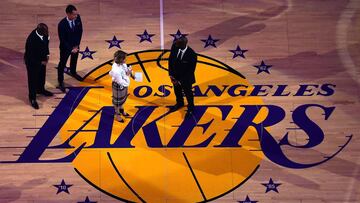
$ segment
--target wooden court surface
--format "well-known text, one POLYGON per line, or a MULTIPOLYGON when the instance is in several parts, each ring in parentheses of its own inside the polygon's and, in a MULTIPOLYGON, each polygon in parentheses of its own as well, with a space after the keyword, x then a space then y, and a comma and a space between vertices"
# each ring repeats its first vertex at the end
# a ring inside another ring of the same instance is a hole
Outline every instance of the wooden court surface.
MULTIPOLYGON (((289 150, 290 154, 303 163, 314 161, 319 154, 323 156, 333 153, 338 146, 344 144, 345 136, 353 134, 353 138, 343 151, 330 161, 310 169, 291 169, 280 166, 264 158, 258 172, 241 187, 214 202, 231 202, 244 201, 246 195, 259 202, 311 203, 320 202, 360 202, 360 142, 359 138, 360 126, 360 1, 356 0, 303 1, 297 0, 218 0, 184 1, 164 0, 164 29, 165 49, 169 49, 173 39, 170 35, 180 29, 182 33, 188 33, 189 45, 197 52, 219 60, 234 68, 241 73, 253 84, 287 84, 291 90, 297 91, 299 84, 322 84, 329 83, 337 85, 335 94, 329 97, 312 96, 308 97, 263 97, 264 103, 281 106, 289 112, 299 105, 306 103, 315 103, 337 107, 331 119, 324 124, 326 138, 322 144, 309 150, 289 150), (270 177, 281 183, 278 193, 264 193, 265 188, 260 184, 268 181, 270 177), (233 60, 231 51, 238 45, 248 50, 245 59, 238 57, 233 60), (263 60, 272 66, 270 74, 262 73, 258 74, 255 66, 263 60), (209 34, 218 39, 217 48, 205 48, 201 39, 206 39, 209 34)), ((65 15, 65 7, 70 1, 3 0, 0 9, 0 128, 0 161, 16 160, 24 148, 7 148, 28 145, 37 130, 23 128, 40 128, 48 117, 32 116, 38 114, 50 114, 59 101, 56 97, 60 95, 60 91, 56 89, 57 79, 56 67, 59 59, 57 24, 65 15), (39 22, 47 23, 50 31, 50 60, 47 68, 46 87, 57 95, 50 98, 38 97, 40 109, 36 111, 29 105, 28 99, 26 70, 22 60, 26 38, 39 22)), ((159 1, 76 0, 71 2, 76 6, 82 17, 84 31, 81 44, 81 51, 87 46, 96 52, 93 59, 78 60, 78 70, 80 75, 84 75, 95 67, 111 58, 116 48, 109 49, 105 40, 110 40, 114 35, 124 41, 120 47, 130 53, 136 51, 160 48, 160 40, 159 1), (154 36, 151 43, 147 42, 140 43, 136 34, 142 34, 145 29, 154 36)), ((86 196, 97 202, 116 202, 112 198, 100 192, 85 182, 75 173, 71 164, 1 164, 0 163, 0 203, 15 202, 73 202, 84 201, 86 196), (64 193, 56 195, 56 189, 52 185, 61 183, 61 178, 74 185, 70 188, 71 196, 64 193)), ((274 134, 284 135, 287 126, 285 122, 271 129, 274 134)), ((292 138, 295 143, 304 143, 306 138, 297 131, 292 138)), ((72 78, 65 76, 65 83, 74 86, 79 83, 72 78)))

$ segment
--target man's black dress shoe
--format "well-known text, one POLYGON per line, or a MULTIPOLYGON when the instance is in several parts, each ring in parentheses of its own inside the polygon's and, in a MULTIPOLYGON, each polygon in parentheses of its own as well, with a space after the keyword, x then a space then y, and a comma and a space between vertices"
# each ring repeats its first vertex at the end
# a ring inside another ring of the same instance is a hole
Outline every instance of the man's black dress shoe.
POLYGON ((31 106, 35 109, 39 109, 39 106, 36 100, 31 99, 30 102, 31 106))
POLYGON ((185 118, 189 118, 193 116, 193 110, 187 110, 187 112, 185 116, 185 118))
POLYGON ((59 89, 64 93, 66 93, 66 89, 65 88, 64 83, 60 83, 58 87, 58 89, 59 89))
POLYGON ((79 75, 76 73, 71 73, 71 74, 75 79, 79 81, 83 81, 83 78, 79 75))
POLYGON ((176 104, 170 108, 171 111, 175 111, 179 109, 185 105, 183 104, 179 103, 181 104, 178 103, 176 104))
POLYGON ((53 93, 49 91, 44 89, 45 90, 43 90, 38 93, 48 97, 51 96, 53 96, 53 93))

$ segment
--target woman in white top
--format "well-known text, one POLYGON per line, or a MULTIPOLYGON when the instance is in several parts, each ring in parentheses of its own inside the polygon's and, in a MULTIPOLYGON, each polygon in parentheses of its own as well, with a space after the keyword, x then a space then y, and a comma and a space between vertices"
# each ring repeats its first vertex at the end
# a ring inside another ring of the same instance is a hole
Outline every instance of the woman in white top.
POLYGON ((114 53, 114 62, 112 66, 112 70, 109 73, 112 78, 112 102, 114 106, 115 110, 115 116, 118 121, 123 123, 125 121, 124 120, 121 116, 121 115, 126 117, 130 115, 124 111, 124 104, 128 96, 128 88, 130 84, 130 77, 134 78, 133 73, 132 75, 131 65, 129 68, 125 62, 126 60, 126 56, 127 54, 123 51, 119 50, 114 53))

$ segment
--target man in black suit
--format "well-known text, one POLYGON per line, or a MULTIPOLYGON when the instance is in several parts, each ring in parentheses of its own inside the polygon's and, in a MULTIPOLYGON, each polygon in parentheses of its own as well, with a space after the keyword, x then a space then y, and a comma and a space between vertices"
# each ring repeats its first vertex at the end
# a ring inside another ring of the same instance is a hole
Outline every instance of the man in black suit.
POLYGON ((183 91, 187 99, 188 105, 188 110, 186 114, 186 118, 187 117, 191 116, 194 110, 194 98, 192 88, 192 86, 195 82, 195 74, 194 76, 197 60, 197 55, 191 47, 187 46, 188 39, 184 35, 174 42, 171 48, 168 67, 169 67, 169 75, 172 82, 174 86, 174 90, 176 97, 176 104, 170 109, 173 111, 177 110, 183 106, 184 106, 183 91))
POLYGON ((53 94, 45 89, 46 66, 48 62, 49 58, 49 39, 48 28, 46 24, 40 23, 37 28, 32 31, 28 37, 26 41, 24 59, 26 66, 27 70, 28 82, 29 98, 31 106, 36 109, 40 109, 36 100, 36 93, 42 94, 46 96, 52 96, 53 94))
POLYGON ((72 5, 68 5, 66 9, 66 17, 61 20, 58 25, 58 32, 60 43, 60 61, 58 65, 58 75, 59 89, 63 92, 65 92, 64 82, 64 69, 66 65, 67 61, 70 55, 70 72, 73 77, 80 81, 82 80, 82 77, 77 74, 76 69, 77 62, 79 51, 79 47, 82 36, 82 32, 83 32, 81 19, 76 8, 72 5))

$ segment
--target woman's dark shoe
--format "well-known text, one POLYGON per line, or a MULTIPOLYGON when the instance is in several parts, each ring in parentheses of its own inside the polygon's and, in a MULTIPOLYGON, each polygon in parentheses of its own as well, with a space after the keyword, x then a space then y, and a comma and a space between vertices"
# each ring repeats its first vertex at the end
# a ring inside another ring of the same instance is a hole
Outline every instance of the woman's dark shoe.
POLYGON ((123 116, 128 117, 131 115, 129 114, 128 113, 123 110, 125 109, 120 109, 120 112, 123 116))
POLYGON ((121 114, 116 114, 115 117, 118 122, 124 123, 125 122, 124 119, 119 115, 121 114))

